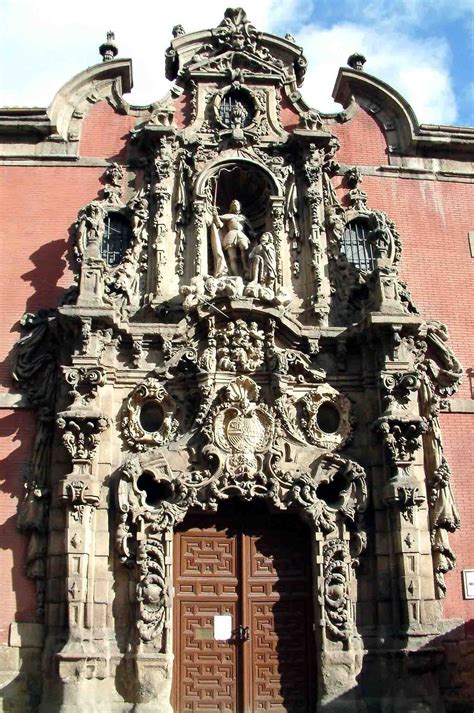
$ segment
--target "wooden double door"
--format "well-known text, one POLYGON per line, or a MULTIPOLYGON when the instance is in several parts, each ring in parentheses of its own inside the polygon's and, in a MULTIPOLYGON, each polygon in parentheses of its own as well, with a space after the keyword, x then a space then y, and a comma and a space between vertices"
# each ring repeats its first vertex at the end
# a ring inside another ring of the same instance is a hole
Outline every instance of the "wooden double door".
POLYGON ((176 713, 307 713, 315 710, 316 666, 315 667, 310 532, 296 516, 268 514, 265 509, 231 503, 214 515, 188 516, 175 533, 174 550, 174 613, 175 651, 173 704, 176 713))

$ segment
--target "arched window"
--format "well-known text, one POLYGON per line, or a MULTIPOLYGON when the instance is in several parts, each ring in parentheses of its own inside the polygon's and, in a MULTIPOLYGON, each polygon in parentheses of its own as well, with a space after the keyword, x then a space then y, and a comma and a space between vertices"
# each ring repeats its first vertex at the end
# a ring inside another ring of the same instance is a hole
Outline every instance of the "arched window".
POLYGON ((368 238, 369 230, 368 226, 365 220, 361 219, 356 219, 347 224, 344 231, 341 248, 348 261, 360 270, 366 272, 372 271, 375 267, 375 258, 372 244, 368 238))
POLYGON ((110 212, 105 219, 105 229, 101 249, 102 257, 109 266, 116 266, 121 260, 131 240, 131 228, 128 220, 122 214, 115 212, 110 212))

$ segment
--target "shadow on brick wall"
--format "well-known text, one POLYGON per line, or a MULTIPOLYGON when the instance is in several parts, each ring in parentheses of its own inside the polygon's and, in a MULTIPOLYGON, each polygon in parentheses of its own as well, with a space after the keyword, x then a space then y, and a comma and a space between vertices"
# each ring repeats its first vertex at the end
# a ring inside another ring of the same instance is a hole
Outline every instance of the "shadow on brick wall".
POLYGON ((57 239, 43 245, 31 255, 30 259, 34 266, 32 270, 21 275, 22 280, 30 283, 33 292, 27 301, 25 311, 35 312, 40 308, 58 305, 66 290, 57 284, 64 275, 67 264, 65 257, 67 243, 65 239, 57 239))

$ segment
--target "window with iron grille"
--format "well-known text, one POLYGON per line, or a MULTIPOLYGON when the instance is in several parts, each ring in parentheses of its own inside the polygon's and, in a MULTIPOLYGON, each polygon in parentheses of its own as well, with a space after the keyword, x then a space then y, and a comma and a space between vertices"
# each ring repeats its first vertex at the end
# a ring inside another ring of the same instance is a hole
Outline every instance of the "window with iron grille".
POLYGON ((372 245, 368 238, 369 230, 367 223, 363 220, 356 219, 347 224, 344 231, 341 249, 348 261, 360 270, 366 272, 372 271, 375 267, 375 258, 372 245))
POLYGON ((234 125, 237 118, 242 127, 249 126, 252 120, 254 112, 253 106, 250 97, 243 91, 236 90, 227 93, 222 99, 219 112, 222 123, 226 126, 230 127, 234 125))
POLYGON ((101 249, 102 257, 109 266, 116 266, 121 260, 131 240, 131 230, 130 225, 127 219, 119 213, 109 213, 105 220, 105 231, 103 236, 101 249))

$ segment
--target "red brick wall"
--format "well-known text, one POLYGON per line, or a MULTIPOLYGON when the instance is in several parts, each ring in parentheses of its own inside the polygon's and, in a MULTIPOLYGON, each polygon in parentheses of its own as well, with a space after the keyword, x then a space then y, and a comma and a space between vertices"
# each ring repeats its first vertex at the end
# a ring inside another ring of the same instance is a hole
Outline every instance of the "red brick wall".
POLYGON ((387 143, 384 132, 376 118, 368 113, 365 109, 359 108, 356 114, 349 122, 338 124, 332 124, 327 127, 329 131, 337 136, 341 145, 336 157, 339 163, 350 165, 384 165, 388 163, 387 143))
POLYGON ((284 95, 281 101, 280 118, 284 129, 290 133, 293 129, 297 127, 300 121, 299 115, 294 109, 288 99, 284 95))
POLYGON ((120 162, 125 159, 130 130, 134 127, 136 121, 135 117, 116 113, 112 106, 106 101, 102 101, 92 106, 82 123, 82 127, 78 154, 82 157, 99 157, 107 160, 120 162))
POLYGON ((181 96, 176 99, 173 103, 176 108, 174 118, 174 120, 178 128, 183 128, 189 125, 189 118, 191 114, 191 95, 187 93, 183 93, 181 96))
POLYGON ((474 416, 470 414, 442 414, 441 419, 441 426, 443 434, 446 455, 452 471, 452 483, 455 497, 461 519, 461 529, 450 535, 450 541, 457 558, 457 567, 450 573, 446 577, 448 595, 444 603, 444 613, 447 618, 463 618, 467 623, 468 633, 474 637, 474 600, 463 600, 462 575, 462 569, 474 569, 474 488, 473 484, 474 464, 474 448, 472 448, 474 416))
MULTIPOLYGON (((388 148, 385 133, 378 120, 364 109, 359 108, 355 115, 348 123, 328 123, 324 128, 335 135, 340 140, 340 147, 336 159, 340 164, 355 165, 368 165, 373 166, 386 165, 388 161, 388 148)), ((300 117, 287 98, 283 96, 280 108, 280 118, 284 129, 290 132, 300 124, 300 117)))
MULTIPOLYGON (((451 347, 463 365, 465 376, 456 398, 472 399, 474 394, 474 260, 470 255, 467 233, 474 228, 472 213, 472 185, 453 181, 426 180, 364 176, 362 187, 368 193, 368 206, 384 210, 393 219, 401 235, 403 250, 400 271, 423 317, 444 322, 448 327, 451 347)), ((453 474, 453 487, 462 520, 462 529, 449 537, 458 560, 456 569, 447 576, 448 594, 443 604, 446 618, 463 618, 467 623, 467 629, 474 637, 474 601, 463 600, 461 569, 474 567, 474 449, 472 443, 474 416, 470 414, 443 414, 441 420, 447 455, 453 474)), ((354 165, 387 164, 385 141, 376 121, 364 111, 360 111, 352 121, 330 129, 341 139, 341 148, 336 157, 339 162, 354 165)), ((333 179, 341 199, 346 193, 341 177, 333 179)))
MULTIPOLYGON (((0 166, 0 234, 2 277, 0 293, 0 345, 0 392, 15 386, 11 378, 13 347, 20 335, 19 320, 26 311, 35 312, 41 308, 56 307, 65 289, 73 283, 68 261, 72 241, 71 228, 81 207, 99 195, 104 167, 60 166, 0 166)), ((0 409, 1 466, 0 477, 0 599, 0 643, 7 641, 9 624, 14 621, 32 621, 35 616, 35 584, 24 575, 24 565, 28 538, 16 530, 16 516, 18 501, 23 495, 24 470, 30 459, 35 430, 35 417, 31 411, 0 409)), ((80 156, 119 161, 125 157, 127 136, 136 119, 116 113, 106 101, 93 105, 83 122, 80 145, 80 156)))
POLYGON ((0 389, 10 386, 11 350, 19 335, 19 320, 26 311, 34 312, 41 308, 55 307, 65 289, 72 284, 72 276, 68 269, 67 252, 70 228, 76 220, 79 209, 95 197, 102 186, 99 179, 105 169, 101 167, 46 167, 0 166, 0 243, 2 247, 2 272, 0 336, 3 355, 0 359, 0 389))
MULTIPOLYGON (((55 307, 66 288, 72 284, 72 276, 68 268, 67 249, 70 228, 77 218, 78 210, 96 196, 101 187, 99 179, 103 172, 103 167, 46 167, 0 166, 0 232, 2 279, 0 294, 0 342, 1 346, 0 367, 0 390, 5 391, 15 385, 11 378, 13 347, 20 335, 19 320, 25 311, 34 312, 41 308, 55 307)), ((29 539, 16 530, 16 513, 18 500, 23 494, 23 476, 25 465, 30 460, 35 428, 34 414, 29 411, 0 409, 1 446, 2 450, 0 478, 0 602, 0 644, 7 636, 9 624, 16 620, 33 620, 35 608, 35 585, 24 576, 24 556, 29 539)))
MULTIPOLYGON (((426 319, 436 319, 448 325, 451 346, 465 369, 466 376, 457 397, 471 398, 472 394, 468 371, 474 368, 474 261, 470 256, 467 233, 474 226, 470 208, 472 197, 472 186, 464 183, 364 176, 362 186, 368 195, 369 207, 383 210, 394 220, 402 239, 401 277, 405 280, 422 316, 426 319)), ((339 194, 344 195, 348 189, 340 189, 341 177, 334 180, 339 194)))

